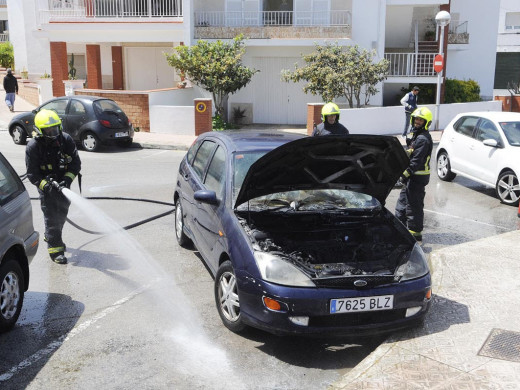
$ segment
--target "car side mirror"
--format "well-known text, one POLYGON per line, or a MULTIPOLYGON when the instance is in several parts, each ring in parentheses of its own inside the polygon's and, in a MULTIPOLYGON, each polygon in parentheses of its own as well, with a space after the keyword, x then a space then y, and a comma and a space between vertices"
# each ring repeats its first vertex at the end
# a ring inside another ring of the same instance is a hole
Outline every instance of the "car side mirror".
POLYGON ((499 145, 497 141, 493 139, 485 139, 484 141, 483 139, 483 144, 487 146, 494 147, 499 147, 499 145))
POLYGON ((199 190, 194 193, 194 199, 199 202, 208 204, 213 205, 218 205, 219 203, 215 191, 207 190, 199 190))

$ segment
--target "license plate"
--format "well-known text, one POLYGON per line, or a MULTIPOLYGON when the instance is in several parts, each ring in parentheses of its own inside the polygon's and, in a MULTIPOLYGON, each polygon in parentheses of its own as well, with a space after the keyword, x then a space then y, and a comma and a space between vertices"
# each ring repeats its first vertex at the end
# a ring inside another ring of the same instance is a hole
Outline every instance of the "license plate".
POLYGON ((363 297, 353 298, 332 299, 330 303, 330 313, 333 314, 340 313, 361 312, 393 309, 393 295, 388 295, 386 296, 363 297))
POLYGON ((124 132, 121 132, 115 133, 115 136, 116 138, 121 137, 125 137, 129 135, 128 131, 124 132))

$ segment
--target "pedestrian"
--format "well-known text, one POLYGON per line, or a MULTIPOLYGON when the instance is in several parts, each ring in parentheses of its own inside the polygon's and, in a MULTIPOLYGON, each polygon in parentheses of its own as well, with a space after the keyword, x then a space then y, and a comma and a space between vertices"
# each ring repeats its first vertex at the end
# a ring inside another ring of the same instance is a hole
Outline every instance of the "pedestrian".
POLYGON ((402 134, 405 138, 411 125, 410 121, 410 117, 413 112, 417 109, 417 96, 420 90, 419 86, 414 86, 411 92, 405 94, 403 98, 400 100, 401 104, 405 107, 405 123, 404 130, 402 134))
POLYGON ((26 159, 27 175, 31 183, 38 188, 39 196, 45 224, 45 232, 44 239, 47 243, 49 256, 53 261, 59 264, 67 264, 65 253, 66 247, 62 239, 62 231, 67 217, 70 201, 62 193, 62 188, 69 188, 75 177, 80 173, 81 163, 75 143, 68 133, 63 133, 61 120, 55 111, 44 109, 37 113, 34 120, 34 136, 29 142, 26 148, 26 159))
POLYGON ((315 127, 311 136, 336 135, 345 135, 349 134, 348 129, 339 122, 340 114, 339 107, 335 103, 329 102, 323 106, 321 111, 322 123, 315 127))
POLYGON ((430 175, 430 162, 433 145, 432 137, 428 130, 431 124, 433 116, 430 110, 425 107, 421 107, 413 112, 411 116, 412 123, 412 127, 411 131, 412 137, 407 139, 408 148, 407 153, 410 158, 409 165, 399 179, 398 184, 402 188, 398 198, 395 210, 395 215, 407 228, 417 241, 422 241, 422 235, 424 219, 424 207, 425 187, 429 183, 430 175))
POLYGON ((3 80, 3 87, 6 93, 5 101, 10 111, 13 112, 14 110, 14 105, 16 94, 18 94, 18 83, 16 77, 12 73, 12 69, 8 67, 7 73, 3 80))

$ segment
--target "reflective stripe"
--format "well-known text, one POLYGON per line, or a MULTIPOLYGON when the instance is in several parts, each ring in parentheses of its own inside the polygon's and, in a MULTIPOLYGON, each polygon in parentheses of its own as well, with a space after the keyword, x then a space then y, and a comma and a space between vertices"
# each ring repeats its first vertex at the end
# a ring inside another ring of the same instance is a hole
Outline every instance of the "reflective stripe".
POLYGON ((430 161, 431 156, 428 156, 428 157, 425 164, 425 170, 417 171, 413 174, 418 175, 429 175, 430 173, 429 163, 430 161))
POLYGON ((408 169, 404 171, 403 174, 406 178, 410 177, 410 172, 408 170, 408 169))
POLYGON ((62 246, 60 247, 52 247, 48 248, 48 253, 51 254, 52 254, 60 252, 64 252, 65 248, 62 246))
POLYGON ((413 236, 417 236, 422 234, 422 232, 417 232, 409 229, 409 231, 413 236))
POLYGON ((47 183, 48 183, 47 180, 43 179, 42 179, 38 187, 39 187, 39 189, 43 191, 44 188, 47 183))
POLYGON ((52 164, 48 164, 47 167, 49 170, 52 170, 53 166, 52 168, 52 164))
POLYGON ((77 175, 75 175, 71 172, 66 172, 64 176, 66 176, 70 178, 72 180, 74 180, 76 176, 77 175))
POLYGON ((45 171, 46 170, 46 166, 45 165, 41 165, 40 168, 41 170, 45 171))

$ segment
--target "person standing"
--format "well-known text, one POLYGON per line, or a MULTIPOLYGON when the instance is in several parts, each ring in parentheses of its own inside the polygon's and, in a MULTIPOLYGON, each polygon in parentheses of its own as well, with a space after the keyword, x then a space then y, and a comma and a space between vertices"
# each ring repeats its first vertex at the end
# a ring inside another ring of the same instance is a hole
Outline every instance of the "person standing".
POLYGON ((13 112, 14 110, 14 105, 16 94, 18 94, 18 85, 16 77, 12 73, 12 69, 8 67, 7 73, 3 80, 3 87, 6 93, 5 101, 10 111, 13 112))
POLYGON ((404 130, 402 134, 405 138, 411 125, 410 121, 410 117, 413 112, 417 109, 417 96, 420 90, 418 86, 414 86, 411 92, 404 95, 400 102, 405 108, 405 123, 404 130))
POLYGON ((70 202, 61 192, 61 188, 69 188, 75 177, 80 173, 81 163, 75 143, 68 133, 63 133, 61 121, 56 112, 44 109, 37 113, 34 120, 34 136, 27 145, 25 158, 28 178, 38 189, 45 225, 45 232, 44 239, 48 245, 48 252, 51 259, 58 264, 66 264, 65 251, 66 247, 62 239, 62 232, 67 216, 70 202))
POLYGON ((322 119, 322 123, 315 127, 312 133, 312 136, 335 135, 345 135, 349 134, 348 129, 339 122, 340 113, 339 108, 335 103, 330 102, 326 104, 322 107, 321 113, 322 119))
POLYGON ((412 135, 411 139, 407 139, 408 148, 407 153, 410 158, 409 165, 400 178, 398 182, 398 186, 402 187, 395 209, 395 215, 407 228, 417 241, 422 241, 422 234, 424 219, 424 207, 425 187, 429 183, 430 175, 430 162, 433 145, 432 137, 428 130, 431 124, 433 116, 430 110, 426 106, 416 110, 411 114, 412 126, 411 131, 412 135))

